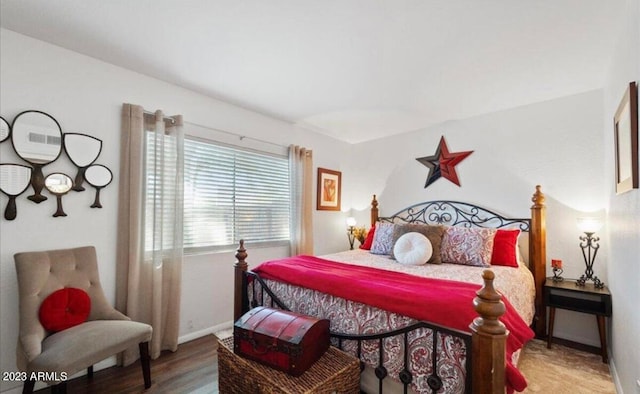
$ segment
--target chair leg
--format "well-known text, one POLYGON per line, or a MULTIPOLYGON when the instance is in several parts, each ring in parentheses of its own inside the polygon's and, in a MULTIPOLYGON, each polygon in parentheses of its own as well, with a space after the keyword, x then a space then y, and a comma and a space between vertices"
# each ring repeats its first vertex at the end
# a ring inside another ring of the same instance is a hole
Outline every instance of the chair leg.
POLYGON ((144 386, 146 390, 151 387, 150 359, 149 353, 148 342, 142 342, 144 343, 139 343, 140 359, 144 380, 144 386))
POLYGON ((36 380, 31 379, 24 381, 24 384, 22 393, 25 394, 32 394, 34 389, 35 381, 36 380))
POLYGON ((89 379, 93 378, 94 371, 93 366, 94 365, 92 365, 87 368, 87 375, 89 379))

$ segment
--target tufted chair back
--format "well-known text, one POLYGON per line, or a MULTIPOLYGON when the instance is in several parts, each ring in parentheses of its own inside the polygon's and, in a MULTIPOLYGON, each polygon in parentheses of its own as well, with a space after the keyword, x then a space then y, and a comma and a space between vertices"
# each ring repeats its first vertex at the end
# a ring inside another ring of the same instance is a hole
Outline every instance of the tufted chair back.
POLYGON ((100 282, 97 265, 96 251, 92 245, 78 248, 35 252, 29 252, 19 253, 14 256, 18 279, 20 320, 19 318, 20 332, 17 350, 17 363, 20 370, 25 370, 27 363, 40 354, 42 342, 49 334, 41 324, 39 320, 39 308, 43 300, 53 292, 66 287, 72 287, 81 289, 87 292, 91 300, 91 309, 88 320, 129 320, 129 318, 113 308, 106 299, 100 282))

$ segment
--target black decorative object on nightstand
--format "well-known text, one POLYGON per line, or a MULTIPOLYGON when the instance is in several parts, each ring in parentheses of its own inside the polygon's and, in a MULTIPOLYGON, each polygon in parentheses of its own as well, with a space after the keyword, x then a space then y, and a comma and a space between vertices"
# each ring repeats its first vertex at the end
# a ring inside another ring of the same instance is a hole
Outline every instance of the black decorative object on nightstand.
POLYGON ((577 224, 581 231, 583 231, 585 235, 579 237, 581 242, 580 245, 586 267, 585 273, 575 282, 579 286, 585 286, 587 281, 594 281, 594 286, 598 289, 602 289, 605 285, 598 277, 594 275, 593 266, 598 251, 600 246, 599 243, 600 238, 593 234, 602 227, 602 223, 599 219, 591 217, 585 217, 577 219, 577 224))
POLYGON ((576 280, 566 280, 561 282, 557 282, 548 277, 543 287, 544 299, 544 305, 550 309, 549 318, 547 342, 547 347, 550 348, 552 340, 555 315, 555 309, 557 308, 575 311, 595 315, 597 319, 601 348, 601 354, 603 362, 607 363, 608 359, 606 335, 605 317, 610 317, 612 313, 612 304, 611 295, 608 288, 603 285, 599 289, 595 284, 589 283, 579 286, 576 280))

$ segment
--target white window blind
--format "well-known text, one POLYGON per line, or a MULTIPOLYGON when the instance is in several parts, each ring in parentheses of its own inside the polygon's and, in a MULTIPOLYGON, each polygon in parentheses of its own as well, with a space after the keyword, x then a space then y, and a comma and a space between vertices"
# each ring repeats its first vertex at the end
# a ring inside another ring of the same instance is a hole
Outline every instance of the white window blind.
POLYGON ((236 246, 240 238, 252 244, 283 244, 289 241, 290 202, 290 186, 288 161, 286 157, 237 148, 186 137, 184 157, 184 246, 186 251, 203 248, 210 249, 228 249, 236 246))

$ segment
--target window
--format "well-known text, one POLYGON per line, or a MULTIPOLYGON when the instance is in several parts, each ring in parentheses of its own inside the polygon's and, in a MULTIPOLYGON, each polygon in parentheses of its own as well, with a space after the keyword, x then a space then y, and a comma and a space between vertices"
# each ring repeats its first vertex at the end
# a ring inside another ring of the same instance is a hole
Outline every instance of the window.
POLYGON ((240 238, 252 244, 274 245, 289 243, 290 205, 290 186, 288 157, 242 149, 188 137, 184 144, 184 247, 187 252, 197 249, 218 250, 235 247, 240 238))

